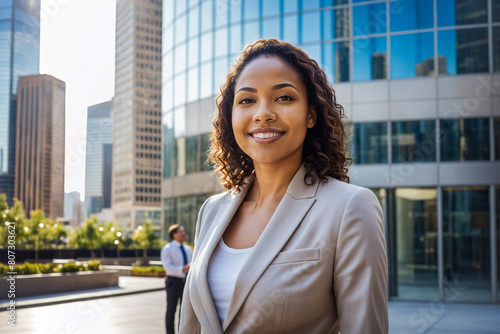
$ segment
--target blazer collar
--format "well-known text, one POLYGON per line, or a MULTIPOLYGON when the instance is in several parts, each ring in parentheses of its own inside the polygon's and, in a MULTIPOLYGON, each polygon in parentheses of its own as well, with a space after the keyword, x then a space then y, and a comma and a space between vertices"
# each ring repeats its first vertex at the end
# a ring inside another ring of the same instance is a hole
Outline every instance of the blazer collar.
POLYGON ((196 290, 203 306, 197 311, 196 303, 192 303, 204 328, 211 328, 210 332, 219 334, 223 333, 234 319, 256 282, 283 247, 296 229, 314 203, 319 183, 317 176, 313 173, 314 181, 313 185, 306 185, 304 181, 307 172, 303 164, 296 173, 289 185, 285 194, 238 275, 227 315, 221 329, 220 322, 210 292, 207 280, 207 271, 211 256, 223 234, 246 195, 254 180, 254 174, 248 178, 246 183, 236 195, 229 195, 227 202, 223 204, 213 222, 218 222, 211 226, 203 243, 200 247, 198 257, 200 259, 198 275, 192 278, 196 280, 196 290))

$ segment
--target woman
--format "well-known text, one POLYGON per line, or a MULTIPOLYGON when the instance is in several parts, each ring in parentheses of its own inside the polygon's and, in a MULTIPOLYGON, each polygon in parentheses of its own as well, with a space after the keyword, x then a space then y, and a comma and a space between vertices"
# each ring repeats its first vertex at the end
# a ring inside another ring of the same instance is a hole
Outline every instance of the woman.
POLYGON ((339 333, 387 333, 387 264, 382 213, 378 200, 370 190, 349 184, 346 167, 348 163, 342 107, 336 103, 335 95, 319 65, 299 49, 290 44, 271 39, 258 41, 246 47, 234 64, 217 99, 218 112, 213 123, 210 156, 222 184, 228 191, 210 198, 203 205, 199 213, 193 260, 186 284, 182 306, 180 333, 339 333))

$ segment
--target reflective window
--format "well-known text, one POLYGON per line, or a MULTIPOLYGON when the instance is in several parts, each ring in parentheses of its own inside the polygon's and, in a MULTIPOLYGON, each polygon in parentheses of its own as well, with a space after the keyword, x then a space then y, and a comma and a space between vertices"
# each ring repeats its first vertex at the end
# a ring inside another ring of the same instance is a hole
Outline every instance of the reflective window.
POLYGON ((213 55, 212 38, 213 37, 211 31, 207 33, 203 34, 201 38, 201 50, 203 50, 201 53, 201 61, 203 62, 207 60, 212 59, 213 55))
POLYGON ((232 4, 229 6, 231 21, 231 23, 240 22, 242 19, 242 5, 241 1, 243 0, 233 0, 229 3, 232 4))
POLYGON ((489 212, 489 199, 487 187, 444 187, 443 192, 443 237, 444 259, 444 274, 445 286, 456 286, 467 287, 453 294, 454 300, 482 301, 484 302, 491 301, 490 274, 490 235, 489 212))
MULTIPOLYGON (((173 85, 172 80, 168 80, 162 87, 162 99, 161 101, 162 105, 162 109, 163 111, 167 111, 173 108, 173 85)), ((171 75, 171 73, 168 74, 171 75)))
POLYGON ((201 31, 203 32, 213 28, 213 4, 212 0, 208 0, 210 1, 206 1, 202 2, 201 9, 201 31))
MULTIPOLYGON (((186 115, 185 106, 183 105, 174 109, 174 125, 175 137, 180 137, 185 136, 186 128, 186 115)), ((177 157, 178 161, 178 166, 177 170, 179 175, 184 175, 185 171, 185 163, 184 165, 185 160, 184 153, 185 151, 183 147, 178 153, 183 155, 177 157)))
POLYGON ((387 58, 386 37, 376 37, 378 38, 358 39, 353 41, 353 57, 354 61, 353 72, 353 79, 356 81, 379 79, 385 79, 387 70, 387 58))
POLYGON ((173 19, 174 9, 174 0, 163 0, 163 5, 162 3, 163 11, 164 25, 168 25, 173 19))
POLYGON ((495 194, 496 200, 496 247, 497 247, 496 251, 497 265, 497 281, 498 279, 497 288, 497 298, 500 298, 500 186, 497 186, 496 189, 496 196, 495 194))
POLYGON ((209 161, 207 161, 209 153, 210 145, 210 134, 204 134, 200 135, 200 148, 201 152, 200 157, 200 162, 201 170, 204 171, 209 171, 213 170, 213 167, 209 161))
POLYGON ((199 7, 195 7, 189 10, 189 27, 188 25, 189 30, 189 37, 193 37, 199 34, 199 28, 200 30, 199 24, 200 20, 199 13, 199 7))
POLYGON ((163 73, 167 75, 165 76, 172 77, 174 68, 173 67, 173 52, 168 52, 163 58, 163 73))
MULTIPOLYGON (((183 137, 176 140, 177 164, 176 176, 182 176, 186 174, 186 155, 185 157, 186 151, 185 147, 186 145, 186 138, 183 137)), ((180 122, 181 119, 184 120, 184 115, 180 115, 177 111, 174 112, 175 134, 176 137, 185 135, 184 126, 186 124, 180 122), (183 130, 181 135, 181 131, 177 129, 178 124, 183 126, 183 130)))
MULTIPOLYGON (((294 12, 298 11, 298 0, 281 0, 283 1, 284 13, 294 12)), ((285 29, 286 31, 286 26, 285 29)))
POLYGON ((263 33, 262 38, 273 38, 280 39, 281 34, 280 33, 280 18, 273 18, 271 19, 266 19, 262 21, 262 25, 263 33))
POLYGON ((438 31, 438 54, 442 58, 446 65, 446 74, 454 74, 475 73, 488 72, 488 37, 487 28, 476 28, 474 29, 466 29, 442 31, 438 31))
POLYGON ((350 23, 349 8, 339 8, 341 9, 330 10, 322 12, 322 16, 323 38, 325 40, 350 36, 350 23))
POLYGON ((390 10, 389 8, 391 27, 391 31, 399 31, 421 29, 432 28, 434 19, 433 10, 433 0, 399 0, 390 2, 390 10))
POLYGON ((321 45, 319 44, 308 44, 310 45, 305 45, 300 47, 307 53, 309 57, 315 60, 320 64, 322 63, 321 58, 321 45))
POLYGON ((434 32, 429 32, 427 33, 419 33, 415 34, 391 36, 391 78, 395 79, 402 78, 406 78, 420 76, 434 76, 434 32))
POLYGON ((325 72, 329 81, 332 82, 345 82, 349 81, 349 41, 344 42, 330 43, 323 44, 323 63, 325 67, 325 72))
POLYGON ((175 73, 177 73, 185 71, 186 67, 186 44, 184 43, 175 47, 175 61, 174 65, 175 69, 175 73))
POLYGON ((204 63, 201 67, 200 98, 201 99, 208 97, 212 95, 212 62, 204 63))
POLYGON ((482 160, 490 160, 489 123, 488 118, 480 118, 478 119, 444 119, 440 120, 441 138, 441 161, 459 161, 482 160))
POLYGON ((247 20, 255 19, 259 17, 260 5, 260 1, 250 0, 244 0, 244 8, 243 12, 244 16, 244 19, 247 20))
POLYGON ((199 50, 199 40, 200 39, 196 38, 195 39, 191 39, 188 44, 188 67, 191 67, 199 63, 199 56, 200 55, 199 50))
POLYGON ((438 27, 453 26, 457 25, 474 24, 487 23, 487 0, 462 1, 450 0, 437 0, 438 27))
POLYGON ((302 0, 302 10, 316 9, 319 8, 320 4, 320 1, 318 0, 302 0))
POLYGON ((175 76, 174 81, 174 106, 178 106, 183 105, 186 101, 186 77, 185 73, 182 73, 175 76))
POLYGON ((182 42, 186 39, 186 34, 187 28, 186 23, 187 25, 186 15, 181 15, 183 16, 178 17, 175 22, 175 44, 178 44, 182 42))
POLYGON ((199 4, 200 0, 189 0, 189 5, 188 7, 192 8, 191 7, 199 4))
POLYGON ((356 36, 368 35, 380 33, 385 33, 387 28, 386 3, 376 3, 372 4, 352 7, 353 17, 353 35, 356 36))
POLYGON ((437 239, 437 189, 415 188, 401 188, 395 190, 396 200, 395 207, 396 213, 395 222, 396 220, 397 265, 398 296, 402 298, 432 300, 439 298, 437 267, 437 254, 438 250, 437 239))
POLYGON ((301 42, 305 43, 319 40, 321 39, 320 26, 320 12, 314 12, 310 13, 305 13, 301 15, 302 27, 301 42))
POLYGON ((493 22, 500 22, 500 0, 492 0, 492 16, 493 22))
POLYGON ((290 16, 286 16, 282 19, 284 20, 283 25, 283 34, 284 40, 292 44, 294 44, 298 43, 298 16, 296 15, 292 15, 290 16))
POLYGON ((495 26, 497 27, 493 27, 493 71, 496 72, 500 72, 500 26, 495 26))
POLYGON ((241 25, 234 25, 230 27, 230 50, 232 53, 236 53, 240 51, 242 49, 241 30, 241 25))
POLYGON ((436 161, 435 120, 427 120, 425 121, 418 121, 396 122, 392 122, 392 163, 421 162, 436 161))
POLYGON ((175 5, 175 9, 176 15, 177 16, 186 11, 186 7, 187 1, 174 1, 175 5))
POLYGON ((188 102, 194 101, 198 99, 199 97, 199 67, 193 67, 195 68, 191 68, 188 72, 188 102))
POLYGON ((173 25, 171 25, 163 31, 163 35, 162 42, 164 47, 164 51, 168 51, 172 49, 174 44, 174 36, 173 25))
POLYGON ((223 57, 215 60, 214 77, 214 94, 216 94, 220 93, 220 87, 225 81, 228 71, 228 66, 227 57, 223 57))
POLYGON ((494 121, 494 134, 495 156, 495 160, 500 160, 500 118, 495 118, 494 121))
POLYGON ((263 9, 262 7, 263 12, 263 16, 278 15, 280 14, 280 1, 278 0, 274 0, 272 1, 262 1, 262 3, 263 9))
POLYGON ((173 112, 169 112, 162 116, 163 132, 162 136, 163 138, 163 178, 169 178, 175 176, 176 166, 176 148, 174 135, 173 124, 173 112))
POLYGON ((229 13, 228 2, 224 1, 215 1, 215 25, 216 27, 225 26, 228 24, 229 13))
POLYGON ((330 6, 341 5, 348 4, 348 0, 321 0, 321 6, 324 7, 330 6))
POLYGON ((354 163, 359 164, 387 163, 387 144, 387 122, 381 122, 379 123, 360 123, 354 124, 354 135, 352 140, 353 148, 353 155, 354 163))
POLYGON ((259 22, 257 21, 252 21, 254 22, 245 23, 243 29, 244 27, 244 42, 246 43, 250 43, 259 39, 259 22))
POLYGON ((218 29, 215 33, 215 57, 224 56, 222 55, 227 55, 228 51, 228 29, 226 28, 221 28, 223 29, 218 29))
POLYGON ((198 172, 198 160, 199 162, 198 154, 198 136, 192 136, 190 137, 186 137, 186 142, 185 146, 186 152, 186 174, 198 172))

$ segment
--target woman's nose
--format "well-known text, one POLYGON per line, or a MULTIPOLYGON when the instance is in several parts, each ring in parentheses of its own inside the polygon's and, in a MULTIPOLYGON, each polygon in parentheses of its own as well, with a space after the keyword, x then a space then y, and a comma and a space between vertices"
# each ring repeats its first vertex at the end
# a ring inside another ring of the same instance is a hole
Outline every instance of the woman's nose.
POLYGON ((255 114, 254 115, 253 120, 256 122, 271 122, 276 120, 276 115, 268 104, 264 102, 259 103, 259 104, 255 114))

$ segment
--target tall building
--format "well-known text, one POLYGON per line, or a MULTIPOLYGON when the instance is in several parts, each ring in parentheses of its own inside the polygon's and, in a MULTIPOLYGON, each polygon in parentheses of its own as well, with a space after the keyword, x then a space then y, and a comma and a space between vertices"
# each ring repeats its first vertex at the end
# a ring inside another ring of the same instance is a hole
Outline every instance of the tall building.
POLYGON ((64 180, 65 146, 65 82, 49 75, 20 76, 17 94, 17 127, 15 165, 15 197, 22 202, 27 213, 33 210, 42 209, 47 216, 54 219, 64 217, 64 180))
POLYGON ((84 221, 83 213, 81 209, 82 203, 81 205, 80 192, 73 191, 69 193, 65 193, 64 208, 64 221, 68 222, 69 228, 73 229, 79 227, 80 223, 84 221))
POLYGON ((123 0, 117 1, 116 20, 115 91, 113 110, 113 146, 112 207, 116 223, 122 225, 127 234, 147 220, 151 220, 154 227, 160 235, 161 225, 161 78, 162 1, 123 0))
POLYGON ((8 205, 13 205, 14 187, 14 178, 16 138, 16 103, 17 85, 19 76, 39 73, 40 35, 40 0, 5 0, 0 2, 0 121, 0 193, 6 193, 8 205))
POLYGON ((372 189, 378 196, 384 209, 389 261, 389 294, 392 299, 498 302, 500 281, 500 7, 496 1, 444 1, 422 0, 376 1, 243 0, 221 1, 214 0, 194 1, 165 1, 163 29, 163 88, 162 101, 163 147, 162 218, 164 224, 181 223, 192 237, 199 208, 207 197, 221 191, 214 173, 204 166, 215 98, 233 60, 244 45, 258 38, 275 38, 288 41, 300 47, 323 66, 336 91, 337 100, 345 108, 352 134, 351 152, 354 162, 350 169, 351 182, 372 189))
POLYGON ((112 100, 88 107, 87 118, 86 167, 85 172, 85 198, 86 218, 92 214, 100 212, 103 208, 111 208, 111 183, 112 161, 112 143, 113 139, 112 132, 112 115, 113 101, 112 100))

